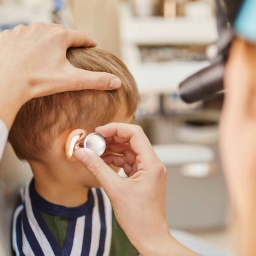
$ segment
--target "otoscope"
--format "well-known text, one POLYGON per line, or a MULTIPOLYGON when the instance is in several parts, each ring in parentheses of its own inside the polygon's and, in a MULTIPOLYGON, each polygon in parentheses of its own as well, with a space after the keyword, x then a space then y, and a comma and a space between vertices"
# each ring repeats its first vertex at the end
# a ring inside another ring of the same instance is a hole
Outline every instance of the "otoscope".
POLYGON ((229 51, 235 34, 237 33, 245 39, 249 41, 256 42, 256 0, 215 0, 215 4, 217 23, 217 27, 219 36, 219 40, 214 45, 210 45, 206 50, 206 54, 211 63, 211 65, 190 76, 180 83, 179 90, 180 98, 187 103, 193 103, 200 100, 204 100, 221 93, 223 93, 223 80, 225 65, 229 56, 229 51))

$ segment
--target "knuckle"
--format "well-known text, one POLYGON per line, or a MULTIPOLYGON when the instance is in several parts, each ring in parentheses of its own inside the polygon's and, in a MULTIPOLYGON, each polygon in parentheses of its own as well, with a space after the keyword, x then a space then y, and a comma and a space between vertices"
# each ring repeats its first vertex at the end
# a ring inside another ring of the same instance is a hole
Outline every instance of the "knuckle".
POLYGON ((57 26, 53 28, 52 31, 52 36, 54 40, 58 40, 61 44, 62 43, 66 44, 68 38, 66 37, 68 36, 67 31, 65 28, 57 27, 57 26))
POLYGON ((67 31, 63 26, 59 25, 54 27, 55 33, 56 35, 61 36, 65 36, 66 38, 67 34, 67 31))
POLYGON ((34 27, 39 27, 46 26, 46 24, 42 22, 37 22, 32 25, 34 27))
POLYGON ((165 178, 167 175, 167 170, 165 166, 163 166, 163 174, 165 178))
POLYGON ((97 79, 97 88, 101 89, 104 88, 104 87, 106 83, 106 78, 105 80, 104 76, 100 75, 97 79))
POLYGON ((41 28, 42 27, 46 26, 46 24, 40 21, 41 22, 37 22, 35 23, 30 27, 37 29, 41 28))
POLYGON ((135 132, 139 133, 143 133, 144 132, 141 126, 137 125, 134 125, 134 128, 135 132))
POLYGON ((55 24, 55 27, 60 29, 64 29, 65 30, 66 29, 64 25, 60 24, 55 24))
POLYGON ((79 78, 81 77, 77 77, 77 75, 73 72, 67 72, 66 82, 68 82, 68 84, 72 84, 72 90, 79 90, 83 89, 83 81, 79 78))
POLYGON ((155 167, 156 171, 157 172, 155 172, 157 176, 161 178, 161 177, 165 178, 167 175, 167 171, 164 165, 160 162, 158 162, 155 167))
POLYGON ((23 29, 24 27, 25 29, 25 25, 21 24, 20 24, 14 28, 14 30, 19 31, 23 29))
POLYGON ((95 177, 99 177, 101 174, 101 166, 97 161, 91 164, 88 164, 87 167, 90 171, 95 177))
POLYGON ((2 37, 9 35, 10 35, 11 31, 9 30, 3 30, 5 31, 1 32, 1 36, 4 36, 2 37))

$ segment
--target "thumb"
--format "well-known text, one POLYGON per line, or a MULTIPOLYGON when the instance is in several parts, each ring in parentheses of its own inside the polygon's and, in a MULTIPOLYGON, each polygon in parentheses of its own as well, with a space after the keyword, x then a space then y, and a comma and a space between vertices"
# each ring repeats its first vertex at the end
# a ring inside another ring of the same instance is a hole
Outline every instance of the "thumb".
POLYGON ((76 80, 76 84, 81 85, 77 88, 82 89, 86 89, 105 90, 109 90, 118 89, 121 85, 121 81, 119 78, 112 74, 105 72, 101 72, 89 71, 77 68, 75 68, 75 75, 73 76, 76 80), (82 88, 79 87, 81 86, 82 88))
POLYGON ((106 192, 107 193, 111 191, 116 186, 112 186, 115 184, 121 181, 121 177, 119 177, 117 173, 116 173, 97 155, 92 151, 84 148, 85 149, 79 149, 74 152, 74 157, 76 157, 84 166, 98 181, 102 187, 106 192))

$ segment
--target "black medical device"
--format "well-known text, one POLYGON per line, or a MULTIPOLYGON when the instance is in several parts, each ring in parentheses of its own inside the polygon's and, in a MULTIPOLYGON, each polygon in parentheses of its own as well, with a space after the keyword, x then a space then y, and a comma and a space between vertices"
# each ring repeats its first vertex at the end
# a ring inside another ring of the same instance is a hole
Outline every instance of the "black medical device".
POLYGON ((234 36, 233 29, 234 23, 243 0, 215 0, 216 18, 217 16, 217 27, 219 36, 219 40, 215 44, 208 47, 206 51, 206 56, 211 60, 211 65, 190 76, 180 83, 179 88, 179 93, 180 97, 184 102, 189 103, 193 103, 200 100, 204 100, 223 92, 223 80, 225 65, 227 61, 229 54, 230 47, 234 36))

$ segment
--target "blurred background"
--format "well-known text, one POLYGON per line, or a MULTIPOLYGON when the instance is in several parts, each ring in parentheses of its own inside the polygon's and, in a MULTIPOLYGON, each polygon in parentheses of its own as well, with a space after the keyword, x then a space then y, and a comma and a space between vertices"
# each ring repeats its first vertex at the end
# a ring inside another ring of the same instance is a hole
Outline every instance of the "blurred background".
MULTIPOLYGON (((205 48, 215 42, 218 38, 214 9, 214 0, 61 0, 0 0, 0 31, 11 29, 19 24, 28 25, 38 21, 63 24, 64 26, 82 31, 96 40, 98 47, 110 50, 123 60, 135 77, 141 96, 141 101, 136 116, 135 122, 142 126, 154 147, 156 152, 165 165, 168 171, 167 190, 167 221, 175 236, 190 247, 205 255, 232 255, 229 234, 227 227, 228 213, 228 198, 218 152, 218 125, 223 98, 219 97, 208 101, 187 105, 180 100, 177 93, 178 84, 185 78, 209 64, 205 54, 205 48)), ((10 146, 7 144, 3 160, 0 164, 0 196, 1 218, 0 229, 6 233, 0 237, 5 244, 9 244, 9 236, 10 218, 16 194, 20 186, 26 182, 31 176, 28 165, 17 160, 10 146)))

